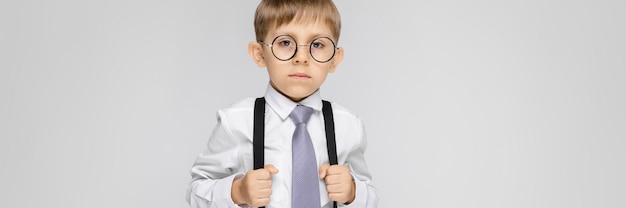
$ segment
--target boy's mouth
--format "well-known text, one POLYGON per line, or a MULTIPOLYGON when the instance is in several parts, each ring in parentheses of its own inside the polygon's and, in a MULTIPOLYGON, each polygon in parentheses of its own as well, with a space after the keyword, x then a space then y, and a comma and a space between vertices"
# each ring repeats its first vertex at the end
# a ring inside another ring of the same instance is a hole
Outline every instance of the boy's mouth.
POLYGON ((289 77, 299 79, 306 79, 310 78, 310 76, 306 74, 302 73, 295 73, 297 74, 293 74, 289 75, 289 77))

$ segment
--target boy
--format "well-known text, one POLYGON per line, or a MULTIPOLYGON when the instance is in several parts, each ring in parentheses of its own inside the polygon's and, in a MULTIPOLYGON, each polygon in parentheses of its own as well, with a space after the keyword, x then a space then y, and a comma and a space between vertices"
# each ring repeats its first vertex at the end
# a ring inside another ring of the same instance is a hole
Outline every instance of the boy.
POLYGON ((332 207, 335 202, 341 207, 376 207, 378 199, 364 159, 366 144, 363 126, 359 118, 337 103, 332 103, 336 140, 337 165, 329 165, 329 157, 325 134, 328 127, 322 114, 323 103, 318 90, 328 74, 334 71, 343 58, 344 49, 336 47, 340 32, 340 19, 338 11, 331 0, 262 0, 257 9, 254 22, 257 41, 249 43, 249 54, 258 66, 267 69, 270 80, 266 90, 263 117, 265 142, 261 148, 264 154, 263 168, 253 170, 253 144, 255 121, 255 99, 251 98, 240 101, 227 108, 218 111, 218 122, 203 153, 198 156, 191 170, 192 179, 187 192, 187 200, 192 207, 298 207, 332 207))

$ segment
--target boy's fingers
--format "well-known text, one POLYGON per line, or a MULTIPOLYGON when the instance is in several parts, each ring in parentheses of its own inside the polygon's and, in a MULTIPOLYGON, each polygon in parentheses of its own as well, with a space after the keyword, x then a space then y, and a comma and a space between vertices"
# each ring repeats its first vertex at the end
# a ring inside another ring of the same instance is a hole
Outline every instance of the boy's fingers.
POLYGON ((338 165, 333 165, 335 166, 330 166, 327 171, 327 174, 332 175, 338 174, 345 173, 349 172, 349 170, 346 166, 338 165))
POLYGON ((274 174, 278 173, 278 169, 273 166, 274 165, 268 164, 264 166, 264 169, 268 171, 269 171, 270 174, 274 174))
POLYGON ((326 177, 327 173, 326 173, 328 168, 330 167, 330 164, 326 163, 327 164, 323 164, 319 169, 319 174, 321 179, 324 179, 326 177))

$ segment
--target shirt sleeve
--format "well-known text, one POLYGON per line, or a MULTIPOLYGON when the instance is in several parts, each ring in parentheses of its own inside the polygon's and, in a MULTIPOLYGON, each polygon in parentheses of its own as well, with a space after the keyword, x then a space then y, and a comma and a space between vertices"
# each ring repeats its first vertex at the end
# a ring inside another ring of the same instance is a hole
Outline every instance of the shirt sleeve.
POLYGON ((221 111, 218 111, 217 120, 217 124, 203 152, 196 159, 191 169, 192 180, 188 186, 186 198, 192 208, 240 207, 233 202, 231 195, 232 181, 243 176, 244 172, 237 172, 242 171, 239 165, 237 154, 239 150, 239 143, 230 130, 225 114, 221 111))
POLYGON ((338 205, 338 207, 355 208, 376 208, 378 204, 378 197, 376 189, 372 181, 372 177, 368 169, 364 156, 367 144, 364 128, 362 123, 359 118, 359 128, 360 130, 358 138, 358 143, 355 149, 350 152, 346 160, 345 165, 349 167, 356 186, 355 200, 348 205, 338 205))

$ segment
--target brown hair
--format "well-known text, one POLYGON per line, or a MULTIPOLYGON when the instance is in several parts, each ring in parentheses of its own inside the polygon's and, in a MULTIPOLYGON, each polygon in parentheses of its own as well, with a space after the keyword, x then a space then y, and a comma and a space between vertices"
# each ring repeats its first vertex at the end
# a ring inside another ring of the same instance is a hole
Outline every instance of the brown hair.
POLYGON ((334 3, 330 0, 262 0, 257 8, 254 21, 255 33, 257 41, 263 41, 270 29, 279 27, 295 20, 296 22, 313 21, 324 21, 330 28, 335 39, 338 40, 340 35, 341 25, 340 15, 334 3))

